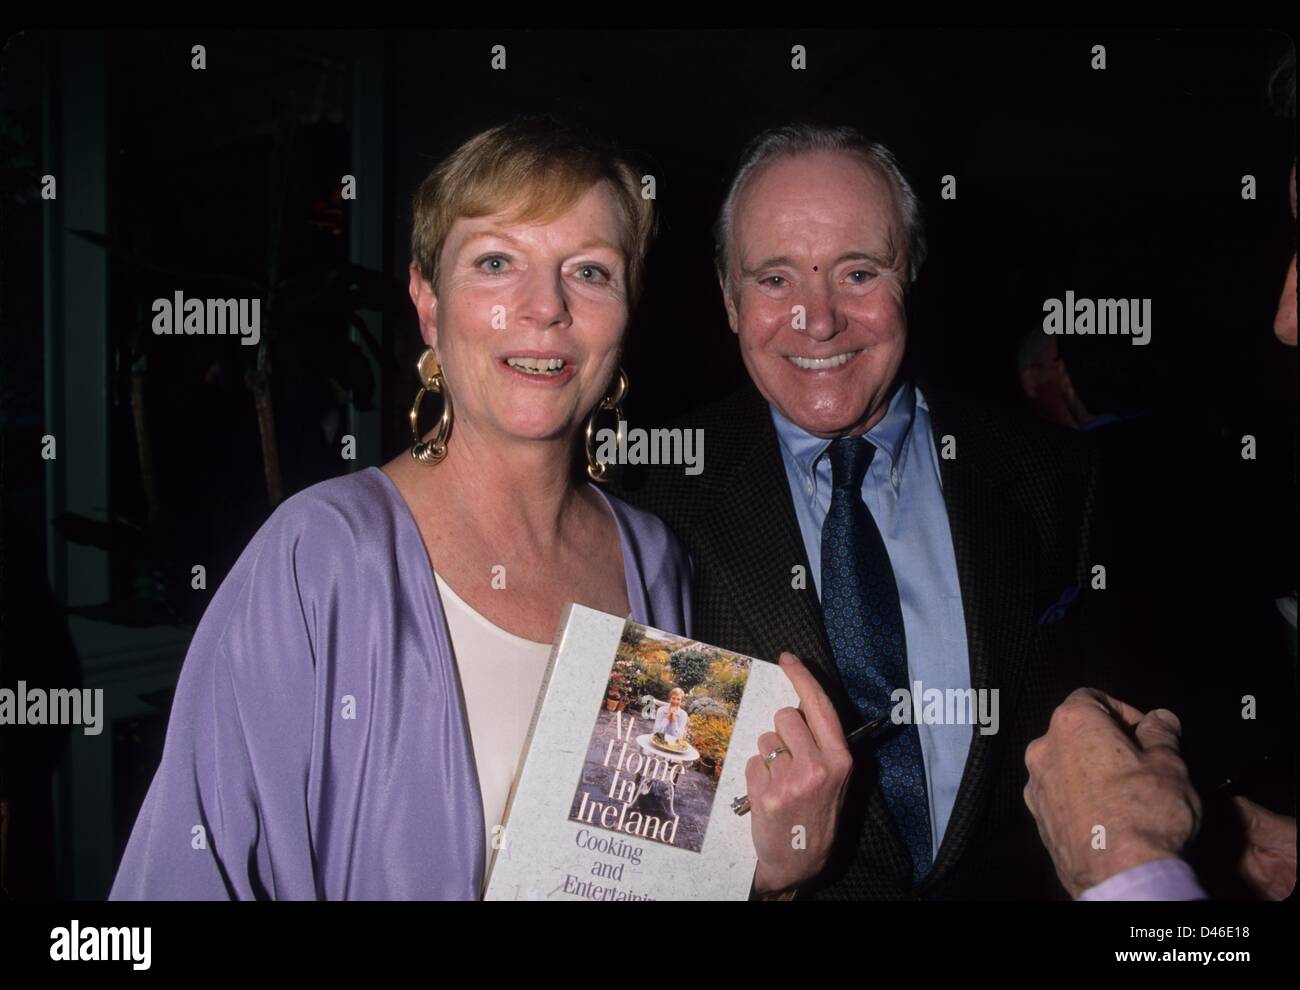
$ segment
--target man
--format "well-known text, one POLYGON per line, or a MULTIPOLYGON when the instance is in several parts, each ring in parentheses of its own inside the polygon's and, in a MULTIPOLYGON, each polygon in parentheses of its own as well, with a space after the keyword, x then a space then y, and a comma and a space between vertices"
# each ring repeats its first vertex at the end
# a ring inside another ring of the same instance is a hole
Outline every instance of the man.
POLYGON ((1056 337, 1045 334, 1040 326, 1028 330, 1022 338, 1018 354, 1018 372, 1022 393, 1038 419, 1069 429, 1084 429, 1093 417, 1079 399, 1059 350, 1056 337))
POLYGON ((908 333, 906 301, 925 255, 918 200, 888 150, 849 129, 789 125, 760 134, 745 151, 716 225, 717 273, 731 330, 738 339, 751 385, 674 425, 704 429, 708 453, 702 474, 691 477, 672 465, 648 470, 643 484, 628 483, 626 495, 665 518, 687 545, 694 564, 696 637, 770 661, 787 648, 805 660, 831 698, 846 732, 883 713, 896 723, 854 748, 854 766, 826 868, 798 887, 798 897, 873 899, 1060 896, 1050 865, 1037 851, 1032 822, 1018 799, 1025 776, 1019 755, 1076 676, 1081 605, 1090 564, 1086 543, 1092 472, 1081 441, 1030 422, 1023 424, 914 380, 904 360, 908 333), (917 719, 928 690, 963 693, 971 709, 917 719), (972 726, 978 700, 993 718, 972 726))
POLYGON ((1046 334, 1039 325, 1022 336, 1018 357, 1018 370, 1022 393, 1033 413, 1040 420, 1070 429, 1088 432, 1147 415, 1146 404, 1152 400, 1154 372, 1145 358, 1147 349, 1131 347, 1127 338, 1056 336, 1046 334))
MULTIPOLYGON (((1181 756, 1180 719, 1161 708, 1145 714, 1097 690, 1079 689, 1054 713, 1049 731, 1026 749, 1025 760, 1031 775, 1023 794, 1062 882, 1073 897, 1085 900, 1198 900, 1206 895, 1184 856, 1200 825, 1202 806, 1181 756), (1105 845, 1096 845, 1098 825, 1105 830, 1105 845)), ((1238 866, 1240 877, 1258 896, 1279 900, 1291 895, 1295 888, 1297 848, 1296 818, 1274 812, 1241 795, 1233 798, 1246 842, 1238 866)), ((1274 334, 1284 345, 1297 346, 1296 259, 1293 252, 1274 320, 1274 334)), ((1279 70, 1285 81, 1285 114, 1294 122, 1294 52, 1279 70)), ((1295 595, 1277 601, 1295 643, 1295 595)), ((1294 163, 1290 174, 1290 209, 1296 218, 1296 173, 1294 163)), ((1294 706, 1294 689, 1288 696, 1267 700, 1294 706)))

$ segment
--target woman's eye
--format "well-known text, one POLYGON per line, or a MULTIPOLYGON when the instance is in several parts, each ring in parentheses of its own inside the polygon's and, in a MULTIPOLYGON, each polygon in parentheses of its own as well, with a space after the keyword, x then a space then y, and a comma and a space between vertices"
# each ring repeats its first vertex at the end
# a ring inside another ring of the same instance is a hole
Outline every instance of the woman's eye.
POLYGON ((504 272, 508 264, 508 259, 501 255, 489 255, 479 260, 475 265, 489 274, 500 274, 504 272))
POLYGON ((584 265, 577 268, 577 273, 580 279, 584 281, 599 283, 608 281, 610 277, 610 273, 601 266, 593 265, 584 265))

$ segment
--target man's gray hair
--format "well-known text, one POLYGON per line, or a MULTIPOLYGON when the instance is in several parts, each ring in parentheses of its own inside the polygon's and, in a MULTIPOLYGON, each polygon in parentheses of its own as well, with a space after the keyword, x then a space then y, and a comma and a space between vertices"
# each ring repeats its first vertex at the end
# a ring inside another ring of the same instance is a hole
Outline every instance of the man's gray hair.
POLYGON ((733 223, 735 206, 746 184, 756 171, 773 158, 823 151, 853 153, 890 180, 902 220, 908 255, 908 284, 914 282, 925 258, 927 247, 920 201, 903 173, 893 152, 883 144, 870 141, 856 129, 848 126, 827 126, 808 124, 789 124, 765 130, 752 139, 741 154, 740 162, 714 226, 715 266, 724 283, 730 288, 728 249, 733 223))

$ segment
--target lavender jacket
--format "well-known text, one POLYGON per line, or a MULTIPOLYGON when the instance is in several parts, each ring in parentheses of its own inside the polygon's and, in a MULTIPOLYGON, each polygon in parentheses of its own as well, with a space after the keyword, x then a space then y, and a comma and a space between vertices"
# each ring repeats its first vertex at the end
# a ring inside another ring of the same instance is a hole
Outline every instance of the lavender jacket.
MULTIPOLYGON (((485 860, 484 817, 472 747, 442 607, 423 541, 404 501, 382 470, 370 468, 308 488, 283 503, 258 531, 218 590, 198 626, 178 681, 162 759, 133 829, 109 899, 478 899, 485 860)), ((679 634, 690 635, 690 569, 686 553, 659 518, 602 493, 617 522, 632 619, 679 634)))

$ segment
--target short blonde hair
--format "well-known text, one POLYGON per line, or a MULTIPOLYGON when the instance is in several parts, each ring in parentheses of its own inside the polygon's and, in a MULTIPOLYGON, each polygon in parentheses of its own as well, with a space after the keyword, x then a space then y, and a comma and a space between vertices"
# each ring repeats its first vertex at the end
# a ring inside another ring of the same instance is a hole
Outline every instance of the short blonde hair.
POLYGON ((547 222, 567 212, 596 182, 609 181, 618 205, 623 227, 622 247, 626 257, 629 309, 635 306, 643 286, 645 262, 656 223, 653 201, 643 196, 639 169, 610 145, 576 126, 548 116, 522 116, 476 135, 460 146, 430 172, 413 196, 412 262, 436 292, 441 251, 455 219, 483 217, 517 205, 512 221, 524 223, 547 222))

